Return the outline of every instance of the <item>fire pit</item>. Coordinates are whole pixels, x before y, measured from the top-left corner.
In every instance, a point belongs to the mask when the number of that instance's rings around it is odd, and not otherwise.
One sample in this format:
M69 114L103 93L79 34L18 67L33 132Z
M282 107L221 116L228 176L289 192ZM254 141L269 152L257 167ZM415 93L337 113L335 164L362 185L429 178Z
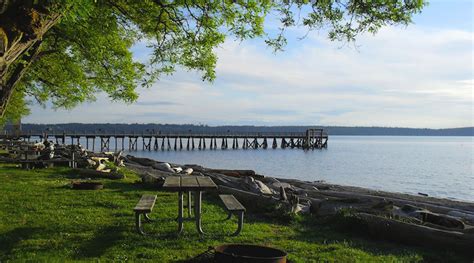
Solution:
M287 253L281 250L274 248L263 246L256 245L234 244L228 244L226 245L222 245L215 247L215 258L216 262L230 262L253 263L286 263Z
M72 182L72 188L78 190L98 190L103 189L103 184L102 182L92 181L74 181L76 182Z

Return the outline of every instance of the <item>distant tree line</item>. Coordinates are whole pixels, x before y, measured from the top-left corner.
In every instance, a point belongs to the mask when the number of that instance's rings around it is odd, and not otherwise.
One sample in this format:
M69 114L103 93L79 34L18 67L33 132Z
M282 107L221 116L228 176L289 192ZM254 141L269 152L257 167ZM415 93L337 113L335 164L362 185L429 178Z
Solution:
M204 133L235 133L258 132L264 133L267 132L303 132L310 128L323 128L330 135L358 135L365 136L369 135L378 136L474 136L474 127L439 129L415 128L373 127L358 127L336 126L252 126L248 125L240 126L229 125L221 126L215 126L184 124L180 125L176 124L114 124L106 123L98 124L69 123L65 124L22 124L22 132L40 133L44 132L55 133L67 132L88 133L135 133L139 134L143 133L176 132L189 133L187 132ZM6 126L5 130L11 130L12 126Z

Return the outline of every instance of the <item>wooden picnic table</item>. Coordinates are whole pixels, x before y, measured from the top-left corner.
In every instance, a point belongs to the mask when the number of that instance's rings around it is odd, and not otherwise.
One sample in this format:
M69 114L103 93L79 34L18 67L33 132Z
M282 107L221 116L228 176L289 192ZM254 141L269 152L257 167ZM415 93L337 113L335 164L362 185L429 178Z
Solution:
M188 216L190 220L195 220L197 230L201 235L204 234L201 224L201 217L202 195L202 191L210 191L217 190L217 185L213 182L211 178L207 176L195 176L185 175L183 176L172 176L166 177L165 181L163 185L163 190L174 192L178 192L178 215L177 219L178 223L178 234L183 231L183 222L186 220L183 216L184 207L183 206L183 196L186 191L188 194L187 207L188 205ZM194 196L194 218L191 217L191 192Z

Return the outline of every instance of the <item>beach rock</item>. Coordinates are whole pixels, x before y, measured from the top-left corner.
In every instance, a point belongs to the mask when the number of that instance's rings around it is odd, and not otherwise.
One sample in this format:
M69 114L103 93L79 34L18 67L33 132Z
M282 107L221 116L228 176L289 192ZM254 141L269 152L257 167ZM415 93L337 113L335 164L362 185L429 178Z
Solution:
M33 146L33 149L41 151L45 149L45 145L41 142L37 142L39 143L35 143Z
M184 168L189 168L193 169L193 171L199 172L203 172L207 170L207 169L200 165L194 164L186 164L185 163Z
M180 167L175 167L171 168L173 169L175 173L180 173L184 170Z
M160 176L154 175L150 173L146 173L142 175L142 182L148 184L158 185L162 185L164 182L165 178L164 176Z
M182 173L182 174L191 175L193 173L193 169L191 168L187 168L183 170Z

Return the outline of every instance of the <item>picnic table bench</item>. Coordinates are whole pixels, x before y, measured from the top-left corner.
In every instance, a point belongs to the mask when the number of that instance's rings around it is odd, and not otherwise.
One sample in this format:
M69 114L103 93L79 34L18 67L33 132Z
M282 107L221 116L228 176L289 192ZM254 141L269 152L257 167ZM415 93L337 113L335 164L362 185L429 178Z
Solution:
M230 219L234 213L238 218L238 227L236 231L231 235L236 236L242 231L243 225L244 214L246 210L244 206L232 195L226 194L221 194L219 196L229 214L228 215L227 219Z
M149 218L148 214L151 213L155 204L157 197L156 195L142 195L141 199L139 201L133 210L134 210L135 214L135 220L136 228L137 232L138 232L143 235L147 234L143 231L141 219L142 214L147 222L151 222L154 221Z

